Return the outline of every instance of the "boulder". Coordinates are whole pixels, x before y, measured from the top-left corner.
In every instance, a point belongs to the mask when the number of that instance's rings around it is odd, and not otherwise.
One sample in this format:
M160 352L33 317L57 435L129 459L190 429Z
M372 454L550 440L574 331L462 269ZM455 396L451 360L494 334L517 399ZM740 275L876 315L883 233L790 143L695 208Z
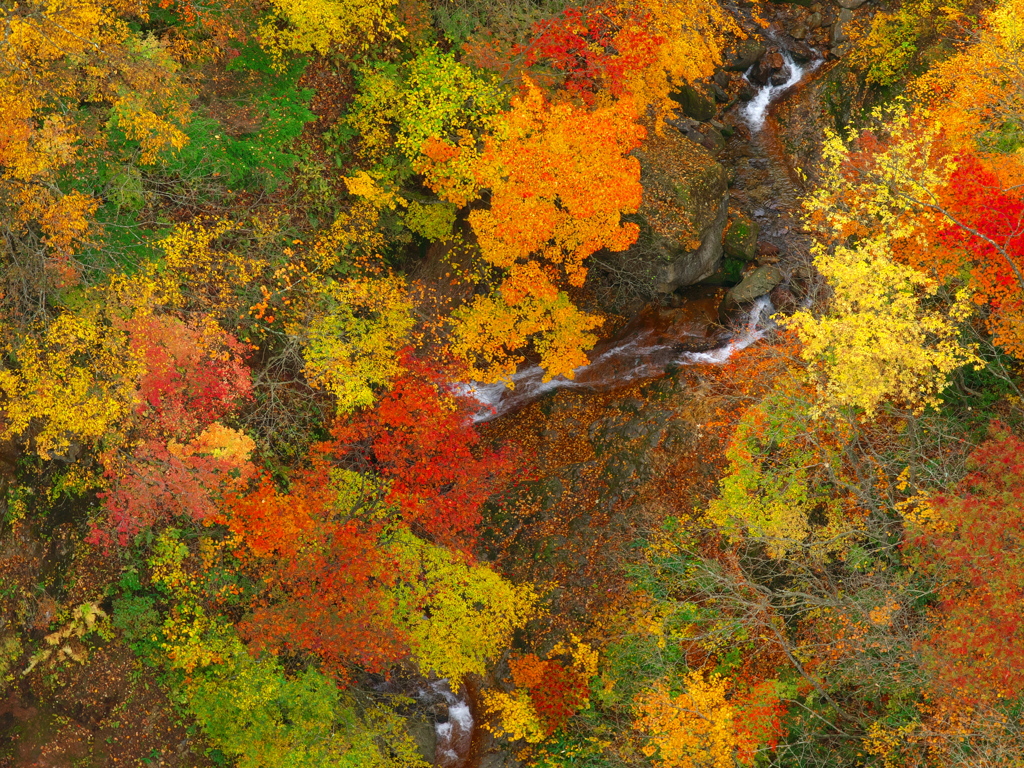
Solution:
M740 283L731 289L726 295L724 302L735 304L748 303L761 296L769 293L773 288L781 283L783 279L783 274L777 266L763 266L756 269L744 277Z
M768 84L774 76L781 73L785 67L785 60L782 53L777 47L773 47L765 54L751 71L748 76L751 81L762 86Z
M759 232L759 225L754 221L741 213L733 212L728 221L723 233L723 248L725 256L744 261L752 261L757 254L757 240Z
M842 23L837 21L831 28L830 41L830 45L834 47L838 46L848 41L849 37Z
M811 30L817 29L823 25L823 15L819 12L814 12L807 18L806 23L807 28Z
M766 52L766 47L760 42L756 40L748 38L740 43L731 58L729 63L724 68L730 71L744 72L759 61Z
M854 10L858 9L868 1L866 0L836 0L839 7L843 9Z
M814 59L816 55L814 50L809 46L799 40L789 38L784 40L783 45L797 63L805 63Z
M650 274L659 292L669 293L682 286L696 283L714 272L722 257L722 232L727 219L727 172L704 148L673 130L666 130L661 137L651 130L647 141L633 153L640 160L643 195L641 207L635 219L641 228L641 236L633 251Z
M701 122L709 121L715 116L717 109L714 96L708 94L692 85L685 85L672 92L671 98L678 103L686 116Z
M777 266L762 266L745 276L740 283L729 290L723 299L719 309L719 317L724 324L735 315L736 311L759 297L769 293L783 281L783 274Z

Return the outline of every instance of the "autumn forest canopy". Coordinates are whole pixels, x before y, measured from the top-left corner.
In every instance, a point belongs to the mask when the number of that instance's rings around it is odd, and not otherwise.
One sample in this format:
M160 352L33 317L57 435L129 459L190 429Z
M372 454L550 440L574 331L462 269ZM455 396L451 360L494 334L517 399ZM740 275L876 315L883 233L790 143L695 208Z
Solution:
M749 768L1021 766L1024 752L1024 0L208 0L0 0L0 765L285 768Z

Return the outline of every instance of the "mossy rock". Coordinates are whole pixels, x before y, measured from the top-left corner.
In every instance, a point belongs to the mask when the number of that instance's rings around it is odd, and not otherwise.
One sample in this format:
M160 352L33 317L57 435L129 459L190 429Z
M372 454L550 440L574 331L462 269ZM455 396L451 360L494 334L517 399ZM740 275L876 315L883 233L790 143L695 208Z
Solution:
M670 94L671 98L678 103L686 116L701 122L707 122L714 118L717 110L716 103L713 95L705 92L692 85L687 84L677 89Z
M633 154L640 160L643 197L640 211L633 219L641 226L641 236L635 250L642 255L641 265L653 275L659 292L670 292L680 286L693 284L713 273L718 266L722 252L721 234L726 218L727 173L708 151L671 128L666 128L662 136L651 130L648 140Z
M736 71L743 72L750 68L753 64L757 63L765 53L767 49L763 42L753 38L746 38L738 43L735 49L728 58L729 63L722 68L728 71Z
M724 302L729 307L746 303L766 294L783 281L783 275L780 269L774 266L764 266L758 268L751 273L744 277L742 281L727 293Z
M726 257L743 261L751 261L755 258L757 249L757 240L759 233L759 225L747 216L734 212L726 225L723 235L723 249Z
M705 148L667 127L662 136L651 131L647 141L633 153L640 160L643 197L638 218L646 230L645 235L656 244L664 261L673 260L681 251L690 251L698 247L703 235L717 218L720 205L727 191L727 172Z

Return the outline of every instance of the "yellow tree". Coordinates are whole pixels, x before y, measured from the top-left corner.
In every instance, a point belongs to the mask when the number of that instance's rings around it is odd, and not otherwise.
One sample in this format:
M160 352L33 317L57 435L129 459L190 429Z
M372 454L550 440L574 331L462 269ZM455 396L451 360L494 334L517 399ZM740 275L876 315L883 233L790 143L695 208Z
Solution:
M0 252L9 285L18 285L19 291L8 290L5 298L25 306L38 302L37 293L77 280L73 255L88 236L99 200L91 190L78 188L72 170L108 147L113 133L124 138L128 154L121 162L153 163L163 151L181 148L187 140L182 127L188 112L189 95L177 74L178 66L159 39L133 31L128 21L145 19L137 4L120 0L35 0L6 6L0 13L0 126L0 227L3 234Z
M296 51L302 53L318 53L325 56L337 53L349 54L366 52L372 45L404 39L406 31L397 16L398 0L272 0L272 15L261 27L260 34L266 46L279 57L287 51Z
M326 389L336 397L338 412L345 412L372 405L375 399L373 388L386 386L401 370L397 351L409 343L408 335L413 326L412 305L403 280L392 276L380 278L354 278L337 283L328 283L327 293L332 305L327 313L315 319L309 328L307 345L303 353L306 361L305 372L311 384Z
M675 697L662 685L653 689L641 700L637 727L649 735L650 741L643 751L650 757L655 757L662 768L734 768L739 742L735 725L736 711L726 699L729 681L714 673L706 678L701 672L695 671L686 676L686 691Z
M979 359L960 343L958 325L970 315L970 296L961 290L947 309L929 307L939 285L922 273L891 259L891 244L886 234L860 242L854 247L836 247L831 253L820 249L814 263L835 291L825 313L816 317L808 311L800 311L786 322L795 328L804 345L802 353L819 383L820 401L827 407L858 407L870 415L888 401L917 408L937 404L937 395L946 385L950 372Z
M66 453L78 442L94 443L110 433L120 421L128 417L136 403L136 383L144 369L142 360L130 350L127 333L111 325L100 312L92 312L81 315L63 314L51 323L39 337L29 335L6 349L17 361L17 368L0 370L0 393L5 399L3 436L10 439L20 436L35 422L41 427L35 435L34 444L39 454L50 458Z
M814 246L815 264L834 292L824 312L816 316L804 309L788 320L804 344L802 354L819 386L819 401L823 407L857 407L872 415L885 401L917 408L933 403L954 369L976 360L971 350L960 345L958 327L970 314L970 293L961 289L947 302L938 301L940 282L930 264L937 252L935 234L948 219L939 196L957 166L942 136L942 127L926 113L911 114L900 104L887 112L875 111L874 120L887 123L883 137L865 132L854 147L835 135L828 136L823 151L825 162L820 185L805 201L808 219L821 233Z

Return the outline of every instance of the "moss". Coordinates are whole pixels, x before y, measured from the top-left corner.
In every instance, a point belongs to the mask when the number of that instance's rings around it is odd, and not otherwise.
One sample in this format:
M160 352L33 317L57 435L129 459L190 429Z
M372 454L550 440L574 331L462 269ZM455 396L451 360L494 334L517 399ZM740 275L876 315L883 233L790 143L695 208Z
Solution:
M757 240L759 228L755 222L740 213L733 212L723 234L723 246L726 255L734 259L745 261L750 261L755 257Z

